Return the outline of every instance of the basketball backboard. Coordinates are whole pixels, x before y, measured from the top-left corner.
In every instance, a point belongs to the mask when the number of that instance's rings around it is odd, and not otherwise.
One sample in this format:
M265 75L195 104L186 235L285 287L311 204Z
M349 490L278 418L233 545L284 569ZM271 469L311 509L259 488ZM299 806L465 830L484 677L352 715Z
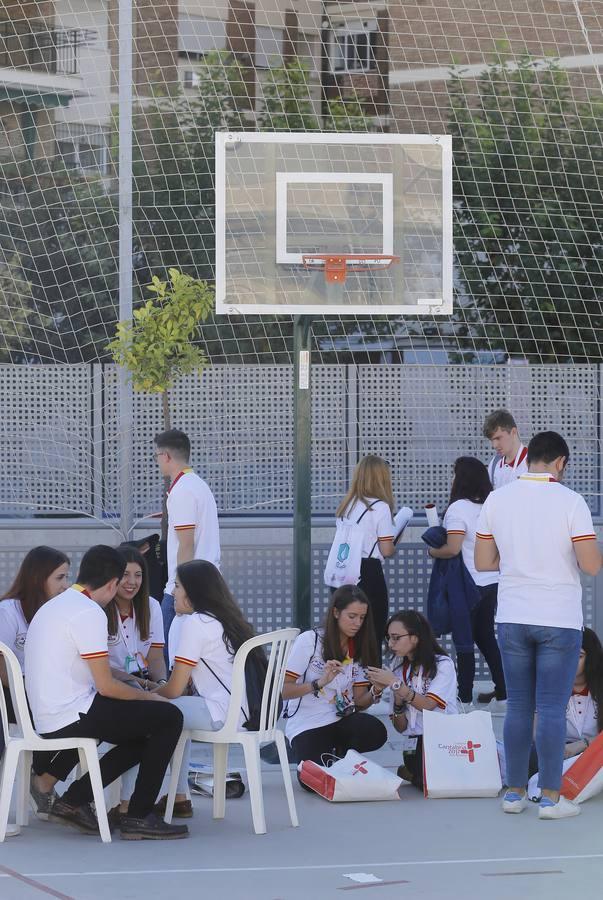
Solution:
M452 153L450 136L376 134L220 132L216 136L216 312L234 314L450 314L452 310Z

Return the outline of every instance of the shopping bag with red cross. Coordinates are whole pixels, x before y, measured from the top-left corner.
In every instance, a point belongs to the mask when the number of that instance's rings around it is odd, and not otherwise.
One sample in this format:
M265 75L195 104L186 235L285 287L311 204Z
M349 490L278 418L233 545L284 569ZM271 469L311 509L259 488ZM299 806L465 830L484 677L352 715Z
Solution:
M403 781L398 776L353 750L349 750L344 758L334 760L330 766L317 764L311 761L303 761L298 768L300 779L304 784L329 801L338 802L398 800L398 789Z
M572 765L564 772L561 789L561 793L567 798L577 803L581 803L603 791L603 731L590 744L585 751L571 761Z
M460 715L423 711L423 746L424 792L427 798L492 797L498 794L502 786L499 761L490 712L478 711Z

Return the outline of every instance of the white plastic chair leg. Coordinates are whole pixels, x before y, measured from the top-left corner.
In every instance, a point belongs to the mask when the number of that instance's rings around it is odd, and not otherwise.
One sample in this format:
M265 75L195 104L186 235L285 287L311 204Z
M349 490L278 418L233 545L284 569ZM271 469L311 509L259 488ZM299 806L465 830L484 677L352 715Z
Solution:
M243 745L250 798L253 823L256 834L262 834L266 833L266 827L261 776L261 768L258 742L244 741Z
M5 840L12 793L19 762L19 754L13 743L8 743L4 753L4 759L2 771L2 778L0 784L0 843Z
M16 801L16 824L20 826L27 826L29 823L29 805L30 785L32 758L32 751L24 750L20 755L20 763L18 767L18 771Z
M213 765L213 819L223 819L225 816L226 804L226 774L228 755L228 744L214 744Z
M187 737L182 733L176 746L170 765L170 776L164 821L170 825L173 815L173 811L183 757Z
M291 822L293 827L297 827L299 824L297 815L289 763L284 733L277 729L275 739L278 751L280 764L285 788Z
M111 835L108 822L102 781L98 757L95 749L94 754L85 752L87 758L86 761L92 789L96 812L101 838L103 842L107 843L111 842Z

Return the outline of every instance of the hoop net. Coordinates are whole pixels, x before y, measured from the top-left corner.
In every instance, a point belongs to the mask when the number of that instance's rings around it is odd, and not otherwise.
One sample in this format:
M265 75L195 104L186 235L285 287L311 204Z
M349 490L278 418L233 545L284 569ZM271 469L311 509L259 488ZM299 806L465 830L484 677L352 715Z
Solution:
M386 269L400 262L400 256L372 254L342 254L338 255L326 254L303 254L302 259L304 267L308 269L324 267L325 283L345 283L347 271L368 271Z

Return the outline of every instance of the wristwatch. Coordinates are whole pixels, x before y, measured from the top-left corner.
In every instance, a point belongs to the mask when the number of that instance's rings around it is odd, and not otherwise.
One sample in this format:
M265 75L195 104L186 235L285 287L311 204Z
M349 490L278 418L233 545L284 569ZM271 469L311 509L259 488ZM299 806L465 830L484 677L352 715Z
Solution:
M396 681L392 683L391 683L390 687L394 692L400 689L401 685L401 681Z
M318 680L313 680L311 683L313 693L316 698L318 698L321 689Z

